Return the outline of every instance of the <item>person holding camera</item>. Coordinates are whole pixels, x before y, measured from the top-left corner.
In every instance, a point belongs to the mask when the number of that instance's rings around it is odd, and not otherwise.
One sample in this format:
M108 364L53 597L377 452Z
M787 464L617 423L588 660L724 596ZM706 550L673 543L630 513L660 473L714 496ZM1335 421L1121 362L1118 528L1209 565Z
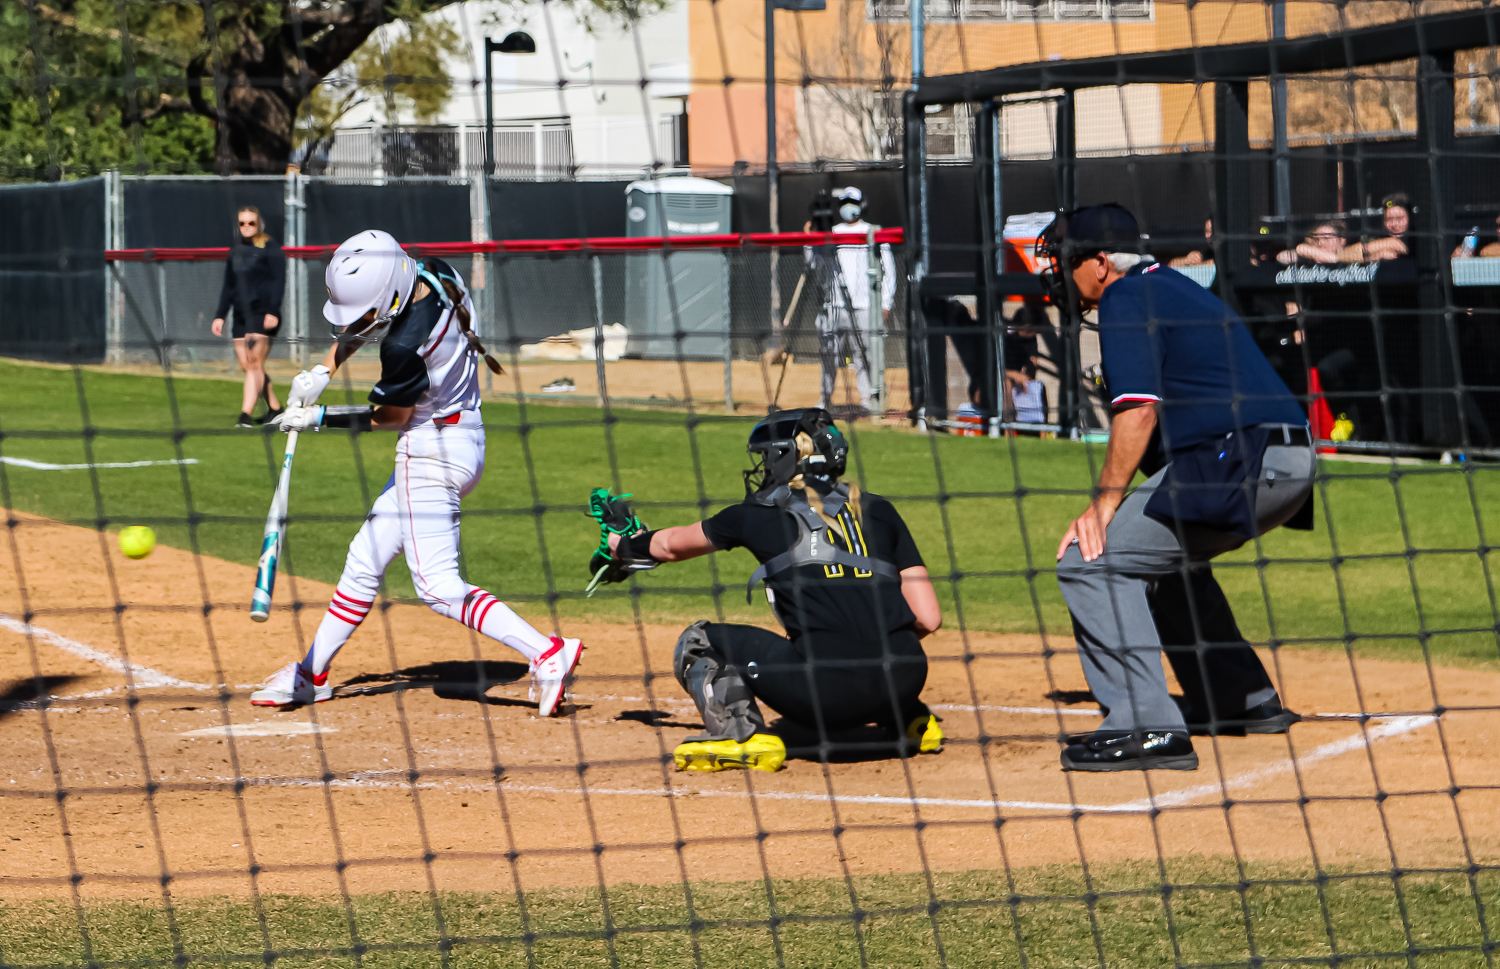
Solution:
M873 402L868 345L873 337L870 299L868 234L873 227L863 219L865 203L861 189L851 186L835 190L831 195L839 222L820 226L816 217L805 225L804 232L825 231L852 237L849 243L806 248L804 257L822 290L822 307L817 320L821 363L820 408L831 411L837 374L846 358L853 363L860 403L853 416L869 416ZM882 271L881 300L881 332L894 304L896 281L895 264L889 244L880 245Z

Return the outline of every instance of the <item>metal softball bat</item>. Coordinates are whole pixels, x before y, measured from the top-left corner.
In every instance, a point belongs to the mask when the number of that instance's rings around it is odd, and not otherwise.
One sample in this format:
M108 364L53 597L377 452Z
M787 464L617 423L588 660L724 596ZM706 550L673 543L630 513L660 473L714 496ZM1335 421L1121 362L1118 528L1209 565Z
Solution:
M284 542L291 472L299 431L288 431L285 454L276 490L267 516L252 598L251 619L257 622L264 622L268 620L282 546Z

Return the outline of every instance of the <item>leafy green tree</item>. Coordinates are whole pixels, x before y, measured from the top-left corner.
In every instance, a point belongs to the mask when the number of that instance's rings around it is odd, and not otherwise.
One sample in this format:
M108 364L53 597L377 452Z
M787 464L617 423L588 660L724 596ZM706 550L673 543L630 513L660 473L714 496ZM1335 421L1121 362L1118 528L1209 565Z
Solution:
M403 23L382 28L344 64L320 83L300 107L295 140L300 147L309 142L328 144L339 121L357 107L373 101L381 105L385 121L389 124L408 114L421 124L434 123L450 99L452 80L444 68L443 54L458 47L462 40L447 22L437 18L423 18L408 0L405 9L397 8Z
M143 171L173 170L280 173L290 158L299 108L324 79L353 57L377 29L399 19L410 25L403 41L389 46L374 70L395 101L428 118L439 109L448 85L437 58L439 46L454 41L445 25L423 21L421 16L454 0L404 0L394 7L382 0L13 0L0 6L0 168L11 177L48 178L80 175L115 166ZM357 80L368 84L372 68L365 66Z
M0 0L0 178L73 178L109 167L140 171L282 172L297 140L325 137L339 118L362 99L379 97L388 118L407 111L421 121L436 118L449 94L450 80L442 69L442 54L459 43L449 25L426 15L456 0ZM672 0L560 0L586 25L605 17L626 24L661 9ZM377 30L398 22L402 25L369 42Z
M117 0L88 0L50 5L32 0L0 4L0 177L43 178L90 174L109 167L146 171L201 171L213 162L213 124L193 113L187 97L186 66L200 43L202 19L189 5ZM128 20L128 35L118 28Z

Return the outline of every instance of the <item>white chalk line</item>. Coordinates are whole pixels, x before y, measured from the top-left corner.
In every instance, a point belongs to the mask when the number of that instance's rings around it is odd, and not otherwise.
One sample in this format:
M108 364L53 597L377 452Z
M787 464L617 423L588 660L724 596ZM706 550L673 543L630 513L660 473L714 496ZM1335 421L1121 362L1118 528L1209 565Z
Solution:
M1148 810L1154 805L1158 807L1189 803L1202 797L1220 794L1226 790L1248 786L1336 756L1364 748L1375 743L1380 740L1406 733L1435 722L1437 718L1432 715L1399 717L1374 726L1363 732L1340 740L1321 745L1297 756L1295 763L1290 759L1250 770L1225 780L1223 785L1212 783L1160 794L1133 802L1127 805L1137 810Z
M188 731L179 735L185 737L257 737L280 736L300 736L338 732L337 728L299 720L293 721L257 721L249 723L222 725Z
M1064 715L1102 717L1103 713L1096 709L1073 709L1046 707L1024 707L960 704L929 704L929 709L944 711L967 712L982 711L1029 715L1040 715L1053 716L1059 713ZM660 705L693 705L693 701L687 698L568 694L570 698L582 700L605 700L623 702L653 702Z
M212 689L209 685L182 680L156 670L133 663L128 663L113 654L107 653L41 627L26 623L0 613L0 627L22 635L29 635L38 641L47 643L111 671L123 674L128 671L137 687L163 687L184 688L207 691Z
M767 800L900 806L1026 809L1107 812L1118 812L1127 809L1118 805L1065 804L1046 802L918 797L914 798L877 795L832 795L760 790L753 794L754 798ZM588 787L589 796L665 797L682 798L708 797L746 799L753 796L744 791L702 790L680 788L662 789L612 788ZM404 774L404 771L383 771L326 782L331 786L364 789L412 789L410 781L382 780L383 776ZM516 784L502 781L502 791L508 793L530 793L581 796L581 789L538 785ZM449 789L479 792L493 790L493 784L437 781L418 781L415 786L420 789ZM268 779L242 778L247 784L292 787L321 787L324 781L307 778L284 778ZM234 783L236 778L218 777L221 783Z
M1182 804L1292 772L1295 763L1289 760L1243 772L1222 782L1202 785L1115 805L1093 805L1049 802L883 796L879 795L832 795L835 803L901 805L917 807L957 807L1141 813L1158 807ZM131 671L138 686L171 687L210 691L209 685L181 680L137 664L126 664L123 660L46 629L0 614L0 627L35 638L115 672ZM1319 746L1298 756L1295 767L1307 766L1434 723L1437 718L1430 715L1396 717L1353 736ZM830 796L787 792L765 791L754 796L771 800L828 801ZM591 789L591 793L612 796L668 796L668 792L627 788ZM736 791L700 791L672 789L669 796L748 797L748 793ZM577 793L566 789L537 786L507 785L507 789L539 793ZM1053 708L1013 708L981 706L977 708L1019 713L1056 713ZM630 702L649 702L648 697L592 697ZM940 705L934 708L965 710L977 709L970 705ZM352 781L377 786L411 786L378 782ZM1098 711L1062 711L1072 713L1098 715ZM663 702L682 703L691 701L674 699ZM98 696L110 691L98 691L87 696Z
M1221 794L1220 784L1207 784L1116 805L1040 801L832 794L758 790L753 794L741 790L651 789L589 787L590 796L665 797L684 798L705 797L832 803L843 805L883 805L909 807L946 807L991 810L1000 809L1108 813L1145 813L1159 807L1186 804L1201 797ZM1296 766L1300 768L1365 747L1365 735L1358 735L1319 746L1298 756ZM379 771L328 782L333 786L382 789L411 789L411 782L381 779L405 772ZM1434 723L1434 716L1408 716L1372 727L1367 732L1370 744ZM1293 770L1291 760L1245 771L1225 781L1225 789L1240 788ZM580 796L580 789L502 782L505 792ZM415 784L420 789L492 790L492 784L428 781ZM324 782L313 779L249 779L249 783L273 786L310 787ZM228 784L235 778L219 778Z
M146 460L148 461L83 463L71 464L58 464L8 456L0 456L0 463L34 470L63 471L99 469L136 468L141 467L195 465L200 462L196 459Z

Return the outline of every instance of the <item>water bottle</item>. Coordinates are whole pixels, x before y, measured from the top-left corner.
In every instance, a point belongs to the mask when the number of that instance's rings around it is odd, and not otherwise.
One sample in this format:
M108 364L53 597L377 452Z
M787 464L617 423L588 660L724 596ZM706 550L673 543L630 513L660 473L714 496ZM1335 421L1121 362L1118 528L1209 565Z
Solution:
M1464 238L1462 245L1462 256L1466 258L1473 256L1477 248L1478 238L1480 230L1478 226L1474 226Z

